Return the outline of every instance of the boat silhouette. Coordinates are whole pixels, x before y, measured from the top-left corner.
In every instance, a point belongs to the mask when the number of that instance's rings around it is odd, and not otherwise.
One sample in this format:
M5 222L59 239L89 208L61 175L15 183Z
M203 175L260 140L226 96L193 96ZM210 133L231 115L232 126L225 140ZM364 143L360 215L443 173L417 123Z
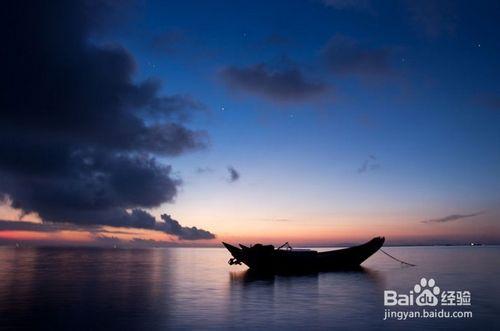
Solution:
M236 264L244 264L252 270L263 272L273 272L277 273L284 272L300 272L325 271L355 269L384 245L385 237L376 237L361 245L347 248L320 252L314 250L292 249L287 243L279 248L269 245L256 244L249 247L241 244L237 247L224 242L223 243L233 257L227 262L231 265Z

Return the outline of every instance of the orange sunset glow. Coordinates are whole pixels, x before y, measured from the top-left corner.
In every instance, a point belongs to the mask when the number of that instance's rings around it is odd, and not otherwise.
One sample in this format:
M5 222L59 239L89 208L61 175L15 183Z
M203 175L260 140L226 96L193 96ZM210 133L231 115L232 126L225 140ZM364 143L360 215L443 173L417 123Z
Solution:
M264 242L279 245L287 241L297 246L317 246L340 245L350 243L360 242L380 234L380 229L384 228L384 235L390 239L395 244L422 244L443 242L448 236L453 236L457 243L473 238L478 241L491 240L490 234L499 230L495 223L480 227L465 222L460 227L441 224L431 227L424 223L417 217L403 222L399 217L385 217L381 216L377 219L372 218L368 220L362 216L354 217L336 215L330 220L324 217L317 220L270 219L256 220L246 220L241 226L235 226L235 221L219 222L215 228L217 235L217 239L197 241L197 245L207 246L219 246L221 241L247 243ZM128 247L138 240L148 240L157 245L192 245L187 241L180 240L174 236L157 231L145 229L100 226L88 229L84 227L63 230L55 229L49 232L30 230L0 230L0 240L13 243L24 243L78 245L98 245L111 246L119 244ZM14 222L18 222L21 215L20 211L4 205L1 210L0 219ZM32 224L42 224L37 214L29 214L22 217L20 221Z

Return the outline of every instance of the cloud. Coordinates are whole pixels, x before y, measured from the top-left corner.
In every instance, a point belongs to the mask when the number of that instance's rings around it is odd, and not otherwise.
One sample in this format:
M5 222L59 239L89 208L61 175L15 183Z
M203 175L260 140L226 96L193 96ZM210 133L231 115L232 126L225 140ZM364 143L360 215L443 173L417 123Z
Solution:
M185 227L180 225L179 222L171 218L170 215L162 214L161 219L165 222L160 222L156 223L156 229L176 236L181 239L186 240L214 239L215 235L208 231L194 227Z
M314 82L306 79L300 70L295 67L276 69L272 69L264 63L260 63L252 66L242 68L233 66L225 67L219 74L225 84L232 89L238 90L265 97L266 98L277 101L297 101L304 100L319 96L326 91L326 85L321 82Z
M227 169L229 173L229 175L228 182L232 183L238 181L240 177L240 173L234 168L232 166L228 166Z
M380 165L377 161L377 159L375 155L369 155L367 159L363 161L363 162L359 169L358 168L358 173L364 173L368 171L372 171L380 169L381 166Z
M48 233L53 233L63 231L67 231L88 232L97 235L105 234L108 233L117 234L136 235L140 233L131 231L123 231L117 228L112 228L112 230L105 229L101 226L91 225L84 226L71 223L60 223L44 222L42 223L27 221L0 220L0 231L28 231Z
M174 156L206 147L208 138L206 133L191 129L181 122L188 117L188 113L200 109L201 104L184 95L160 96L160 82L151 78L137 83L134 77L136 67L134 59L128 51L119 45L90 43L93 12L87 1L58 2L36 2L30 6L12 5L2 19L3 23L10 27L3 39L1 88L0 93L0 155L0 195L8 196L14 208L21 209L24 213L37 212L44 221L57 222L69 222L80 225L106 225L156 229L156 219L141 208L153 208L174 200L181 180L172 175L171 167L158 162L156 156Z
M390 62L391 53L390 49L384 48L372 48L361 45L353 39L341 36L335 36L328 41L322 50L322 55L327 68L333 73L341 75L377 76L391 75L393 72Z
M200 167L196 168L196 174L201 174L210 173L214 171L212 168L208 167Z
M24 231L47 232L72 231L82 231L82 229L74 224L66 223L39 223L23 221L12 221L0 220L0 231Z
M467 214L453 214L442 218L426 220L422 221L422 223L442 223L454 221L465 218L469 218L477 216L478 216L485 213L483 212L475 212L477 213Z
M140 107L138 113L143 115L147 115L151 118L157 120L165 120L185 122L192 118L193 113L198 113L201 111L207 111L207 106L195 99L191 96L187 94L175 94L173 95L157 97L149 101L147 105L141 107L141 101L139 98L138 106ZM148 88L158 91L161 87L159 80L150 79L143 85L150 85Z
M21 221L12 221L0 220L0 238L2 231L23 231L49 233L57 233L63 231L89 232L89 240L86 244L93 246L105 246L110 247L114 246L127 247L164 247L176 245L177 244L170 241L161 241L136 237L129 239L119 239L115 235L125 235L129 237L136 235L145 235L131 231L123 231L113 228L109 230L105 229L100 226L85 226L69 223L54 223L48 222L40 223ZM164 232L185 240L214 239L215 235L207 231L193 227L183 227L176 221L171 219L169 215L162 215L163 222L155 222L152 229ZM46 239L46 243L61 244L65 244L65 242L57 239ZM22 241L37 241L37 239L25 239ZM1 238L0 241L9 241L9 238Z

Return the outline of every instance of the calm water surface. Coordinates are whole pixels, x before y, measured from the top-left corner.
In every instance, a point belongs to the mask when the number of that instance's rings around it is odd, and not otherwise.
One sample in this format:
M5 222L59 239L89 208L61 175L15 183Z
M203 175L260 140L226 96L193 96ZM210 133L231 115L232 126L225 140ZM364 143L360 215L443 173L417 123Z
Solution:
M256 279L245 272L245 267L228 265L229 254L222 248L176 248L139 250L60 248L0 248L0 329L49 329L164 330L173 329L196 330L236 330L240 329L285 330L363 330L451 330L500 330L500 286L498 282L500 271L500 247L397 247L385 248L386 252L419 265L415 267L403 267L379 252L365 262L363 272L320 273L315 275ZM442 289L471 290L473 319L421 319L401 321L384 319L383 290L394 289L407 293L422 276L433 277Z

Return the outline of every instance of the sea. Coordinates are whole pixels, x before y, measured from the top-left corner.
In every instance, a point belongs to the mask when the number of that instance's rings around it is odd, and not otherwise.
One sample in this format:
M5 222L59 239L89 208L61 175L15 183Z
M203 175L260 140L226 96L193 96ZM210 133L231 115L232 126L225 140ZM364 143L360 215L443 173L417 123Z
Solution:
M417 266L404 265L379 252L365 262L362 269L356 271L332 272L287 276L259 276L248 272L245 266L228 266L229 253L223 248L165 248L143 249L59 248L26 248L0 247L0 329L19 330L305 330L500 330L500 246L430 246L426 247L384 247L385 252ZM437 293L435 297L440 300L443 293L454 296L453 305L443 306L441 300L437 306L400 305L412 294L414 298L423 293ZM407 314L424 309L436 315L432 317L411 316ZM387 299L392 305L385 305L386 290L400 299ZM392 318L386 316L388 310L392 312Z

